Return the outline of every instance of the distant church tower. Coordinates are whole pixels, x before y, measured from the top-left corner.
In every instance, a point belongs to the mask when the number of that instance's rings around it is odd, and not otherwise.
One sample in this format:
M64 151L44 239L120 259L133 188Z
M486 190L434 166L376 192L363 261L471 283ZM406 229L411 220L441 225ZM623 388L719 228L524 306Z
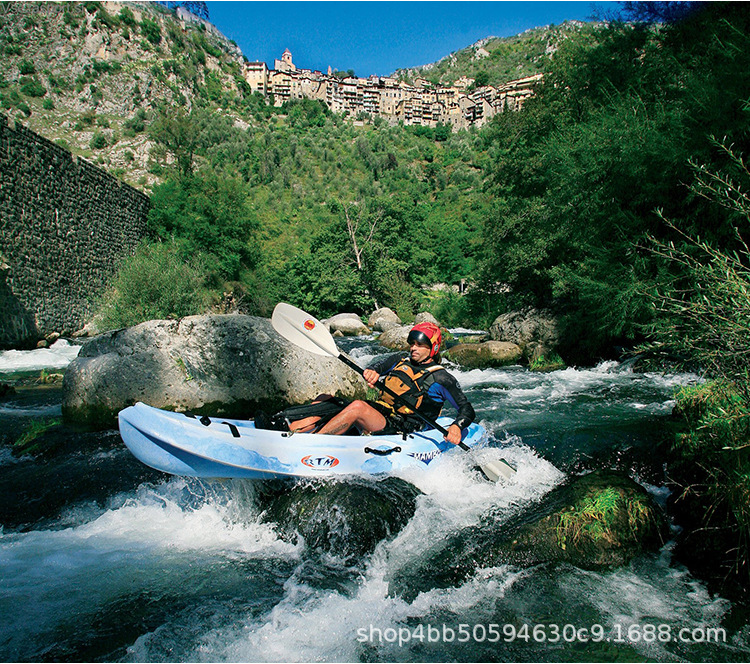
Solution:
M287 47L282 55L281 60L276 59L274 62L274 68L276 71L291 72L296 71L296 67L292 61L292 54Z

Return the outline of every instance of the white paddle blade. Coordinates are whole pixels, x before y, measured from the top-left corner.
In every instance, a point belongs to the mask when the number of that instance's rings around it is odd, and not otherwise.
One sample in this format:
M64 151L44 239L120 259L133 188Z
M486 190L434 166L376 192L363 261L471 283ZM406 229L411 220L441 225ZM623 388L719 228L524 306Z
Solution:
M493 461L482 463L480 467L488 479L493 482L497 482L501 478L506 480L512 478L517 472L508 462L503 459L499 459L498 461Z
M332 357L338 357L339 351L332 336L325 325L309 314L290 304L281 302L277 304L272 315L272 324L277 333L292 343L315 354Z

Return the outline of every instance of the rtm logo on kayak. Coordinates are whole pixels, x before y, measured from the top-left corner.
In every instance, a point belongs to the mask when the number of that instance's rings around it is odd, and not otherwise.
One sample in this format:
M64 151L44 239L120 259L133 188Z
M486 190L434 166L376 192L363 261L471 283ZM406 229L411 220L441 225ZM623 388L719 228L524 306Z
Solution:
M332 456L327 455L323 456L317 456L309 455L301 459L301 462L308 467L316 469L326 470L334 467L339 464L339 460Z
M315 323L313 320L309 319L303 323L304 328L309 331L315 328Z
M428 452L423 452L409 453L409 457L410 456L414 458L425 463L425 465L429 464L434 458L442 453L438 450L434 451Z

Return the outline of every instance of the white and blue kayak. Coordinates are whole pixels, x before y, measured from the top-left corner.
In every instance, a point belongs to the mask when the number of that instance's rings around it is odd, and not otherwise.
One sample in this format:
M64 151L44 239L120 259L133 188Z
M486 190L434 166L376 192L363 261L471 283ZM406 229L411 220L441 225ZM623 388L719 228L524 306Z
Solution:
M348 475L386 474L412 467L425 467L437 457L456 447L444 440L442 432L434 429L403 435L340 436L283 432L255 428L253 421L202 417L162 410L142 403L138 403L119 412L119 430L125 444L135 457L152 468L175 475L208 478L232 478L269 479L287 477L326 477ZM464 432L463 442L470 448L485 440L486 431L474 422ZM440 418L437 422L446 428L453 422L452 418Z

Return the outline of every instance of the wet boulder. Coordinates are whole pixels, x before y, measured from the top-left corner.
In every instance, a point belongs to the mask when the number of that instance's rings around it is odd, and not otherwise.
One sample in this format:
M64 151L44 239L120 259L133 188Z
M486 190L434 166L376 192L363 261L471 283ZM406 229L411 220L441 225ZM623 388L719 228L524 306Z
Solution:
M401 351L408 350L407 338L410 331L417 324L423 322L430 322L441 327L444 343L448 335L447 330L440 325L433 315L428 312L422 312L416 315L414 323L407 325L396 325L388 327L378 338L378 341L381 345L391 349Z
M558 322L552 315L547 312L534 309L527 309L523 311L510 312L497 317L490 328L490 335L493 340L513 343L520 347L524 356L530 363L554 353L559 344L560 338Z
M399 325L389 327L378 337L378 341L381 345L393 350L403 351L408 350L407 340L409 332L412 328L412 325Z
M446 358L464 367L471 368L481 368L498 367L516 364L521 360L523 353L520 347L513 343L497 341L487 341L482 343L464 343L453 346L446 353Z
M289 405L309 402L322 392L349 398L360 398L366 394L366 385L356 373L335 359L312 354L288 342L277 334L268 319L232 314L187 317L180 320L148 321L130 328L109 332L89 340L64 374L62 410L66 421L101 427L113 426L120 410L139 401L161 408L220 416L248 418L259 409L275 412Z
M639 555L658 549L666 541L667 529L665 517L646 490L626 476L612 471L596 471L588 475L574 478L547 494L538 505L509 521L500 520L493 514L487 514L479 525L467 528L427 552L421 562L396 573L391 580L391 589L397 593L413 598L420 591L434 587L459 585L479 568L509 564L527 567L543 563L567 563L584 569L599 570L612 569L626 564Z
M368 325L371 329L382 332L391 327L400 326L402 322L398 315L394 311L387 307L383 307L373 312L368 319Z
M348 558L370 553L381 540L393 538L411 518L416 510L416 501L421 491L409 483L393 476L379 481L367 479L352 479L345 481L302 482L290 488L272 490L259 496L264 521L276 524L282 536L292 542L302 537L307 547L321 550Z
M419 312L415 317L414 325L425 322L429 322L442 328L442 327L435 317L429 312Z
M351 313L341 313L323 321L330 331L334 333L339 332L345 336L369 335L372 331L364 324L357 314Z

